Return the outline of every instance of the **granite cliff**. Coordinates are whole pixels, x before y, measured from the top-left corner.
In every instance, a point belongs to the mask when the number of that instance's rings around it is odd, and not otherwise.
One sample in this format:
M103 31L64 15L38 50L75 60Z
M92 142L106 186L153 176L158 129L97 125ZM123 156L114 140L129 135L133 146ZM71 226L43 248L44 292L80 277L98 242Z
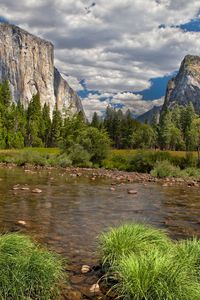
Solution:
M19 99L24 105L26 107L33 95L37 93L40 93L41 104L48 103L52 112L55 106L62 112L66 110L72 114L83 110L81 102L78 96L75 92L62 77L58 70L54 66L54 48L52 43L39 38L14 25L4 24L0 24L0 81L6 79L9 81L14 101L18 103Z
M182 62L178 73L175 78L172 78L168 83L163 109L170 108L176 103L177 104L185 106L190 102L192 102L197 113L200 111L200 56L187 55Z

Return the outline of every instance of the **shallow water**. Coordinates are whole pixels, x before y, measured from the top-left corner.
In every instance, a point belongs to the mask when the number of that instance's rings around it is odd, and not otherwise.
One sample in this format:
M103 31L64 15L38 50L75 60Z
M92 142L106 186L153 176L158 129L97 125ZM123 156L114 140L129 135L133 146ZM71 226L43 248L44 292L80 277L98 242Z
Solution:
M110 226L114 226L127 221L145 221L158 227L166 229L171 237L179 239L194 236L200 236L200 193L198 188L178 187L164 187L158 184L130 183L117 185L115 191L110 190L112 180L108 179L101 179L91 180L91 176L73 177L63 171L54 170L48 171L44 170L33 173L29 173L19 168L10 169L0 169L0 229L2 232L19 230L33 235L36 239L45 244L50 248L67 257L72 265L91 264L96 263L98 258L97 251L97 238L99 234ZM20 187L29 187L31 190L13 190L13 186L20 183ZM38 188L42 190L42 194L34 194L30 192L34 188ZM138 191L137 195L129 195L126 189L133 189ZM27 227L22 227L16 223L20 220L26 221Z

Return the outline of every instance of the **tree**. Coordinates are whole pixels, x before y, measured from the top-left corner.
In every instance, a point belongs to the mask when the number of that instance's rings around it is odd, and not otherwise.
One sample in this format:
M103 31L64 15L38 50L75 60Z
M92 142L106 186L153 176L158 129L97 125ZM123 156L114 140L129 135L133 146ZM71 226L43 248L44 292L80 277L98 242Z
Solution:
M63 123L61 114L59 110L55 109L54 108L53 115L53 116L51 128L51 135L50 139L51 141L50 143L51 147L58 147L62 140L62 127Z
M91 123L91 126L97 128L101 128L102 126L102 122L98 114L96 113L98 112L94 112Z
M33 96L28 106L27 115L27 146L31 146L36 147L41 146L43 145L41 137L42 117L41 107L39 94L37 94Z
M90 159L93 163L97 163L101 164L102 160L106 158L110 145L110 141L107 132L104 130L100 130L96 128L90 127L85 127L85 129L81 131L79 135L76 139L76 143L77 143L83 147L83 149L87 151L90 155Z
M8 80L4 80L1 85L0 92L0 103L7 107L9 107L11 103L12 99L12 97L9 84Z
M141 124L141 125L137 130L133 132L132 137L132 143L134 148L143 148L141 149L148 148L146 149L154 147L156 138L154 130L153 131L152 127L147 124Z
M50 145L51 129L51 125L50 110L49 105L48 105L45 103L42 110L42 116L41 131L41 135L44 146L47 147Z
M171 112L167 109L161 114L159 128L159 132L158 137L159 141L159 145L161 149L169 149L171 136L170 130L172 125L171 116Z
M197 118L192 121L190 133L191 138L191 142L196 150L197 150L198 154L198 165L200 162L200 118Z

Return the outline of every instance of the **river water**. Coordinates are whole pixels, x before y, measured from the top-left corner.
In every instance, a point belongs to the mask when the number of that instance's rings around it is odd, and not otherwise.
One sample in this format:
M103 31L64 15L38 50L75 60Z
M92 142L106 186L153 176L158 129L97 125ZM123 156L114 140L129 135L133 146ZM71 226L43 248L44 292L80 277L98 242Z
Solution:
M133 183L117 184L114 191L110 190L113 180L107 179L97 178L93 181L90 175L77 176L57 170L47 170L27 172L23 169L17 168L0 169L0 228L1 232L6 232L19 230L23 232L31 235L44 245L68 258L70 265L79 266L83 264L95 264L98 259L98 237L101 232L112 226L118 225L124 222L133 221L144 221L157 227L166 229L169 234L172 238L177 239L194 236L200 236L200 194L199 189L194 187L190 188L186 186L178 187L164 187L160 184L152 183L147 184L141 183ZM127 193L127 189L132 189L137 190L137 195L131 195ZM42 193L35 194L30 191L35 188L42 189ZM22 226L17 223L21 220L26 222L26 226ZM12 189L15 185L19 185L16 189Z

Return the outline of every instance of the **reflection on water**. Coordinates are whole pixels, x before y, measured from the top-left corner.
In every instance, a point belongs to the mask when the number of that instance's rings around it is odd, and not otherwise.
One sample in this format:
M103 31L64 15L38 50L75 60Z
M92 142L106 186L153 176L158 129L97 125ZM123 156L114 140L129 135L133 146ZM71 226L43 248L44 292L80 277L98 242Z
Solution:
M181 238L195 235L200 236L200 196L198 188L178 187L165 187L155 184L122 184L117 186L115 191L110 191L110 187L111 181L107 179L97 179L93 182L90 177L72 177L68 174L58 171L40 171L33 174L28 173L21 169L0 169L0 227L1 231L9 231L18 229L15 223L19 220L23 220L27 222L27 227L22 230L28 232L39 240L58 252L68 257L71 262L75 264L91 263L96 260L97 238L100 232L110 226L117 225L123 222L130 221L145 221L158 227L165 228L173 238ZM13 186L17 184L31 188L29 190L12 190ZM42 194L32 194L30 190L36 187L42 189ZM126 189L133 189L138 191L138 195L129 195Z

